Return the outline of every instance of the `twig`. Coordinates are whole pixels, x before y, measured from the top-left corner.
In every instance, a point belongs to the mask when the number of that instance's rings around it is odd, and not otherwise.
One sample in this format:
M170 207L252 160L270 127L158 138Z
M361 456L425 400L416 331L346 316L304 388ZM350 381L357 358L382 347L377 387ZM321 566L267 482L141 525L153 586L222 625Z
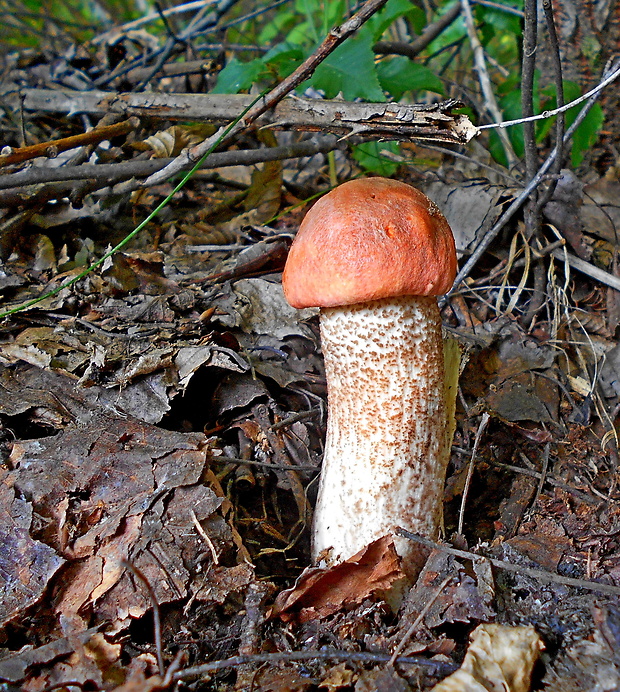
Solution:
M541 471L536 493L532 501L531 505L534 506L538 500L542 492L544 486L547 479L547 475L549 462L550 452L550 444L551 443L547 442L544 449L542 463Z
M332 29L317 50L297 68L294 72L261 98L255 105L250 108L243 118L225 132L219 131L201 143L182 152L174 161L161 171L153 175L145 182L146 186L155 185L165 181L171 176L191 166L213 147L216 141L223 144L253 123L258 117L271 108L294 89L311 76L317 66L322 62L369 18L385 4L388 0L367 0L362 6L359 11L341 25Z
M378 42L373 47L373 51L378 54L394 54L401 55L414 59L421 52L449 26L450 26L461 13L461 7L459 2L456 2L449 10L433 23L427 26L421 35L409 43L399 42Z
M57 295L66 288L70 287L89 274L95 269L103 264L111 257L133 239L168 203L174 196L186 183L201 163L200 158L195 166L184 175L181 180L174 188L147 216L142 222L128 234L115 246L86 268L70 279L60 284L54 289L14 307L3 311L0 315L0 320L33 306L50 297ZM232 122L224 132L234 127L244 115L243 111L236 120ZM207 150L204 155L205 158L220 140L216 140L212 145L211 150Z
M352 652L333 650L321 650L319 651L300 651L282 652L237 656L184 669L173 676L175 681L183 680L203 676L221 670L238 667L246 664L309 661L313 660L328 661L332 660L350 662L385 663L391 660L391 654L364 652ZM458 668L455 664L439 661L434 661L418 657L400 657L394 662L400 665L411 665L423 667L432 675L444 675Z
M568 263L571 267L592 278L620 292L620 278L593 265L567 252L563 252L560 250L553 250L552 255L560 261Z
M459 513L458 526L457 532L462 536L466 502L475 464L475 459L476 455L482 435L490 419L490 415L485 412L482 415L475 438L472 453L469 462L468 470L462 497L461 505Z
M158 601L152 586L140 569L127 560L123 560L122 565L137 579L141 582L147 591L153 611L154 641L159 671L161 676L165 676L165 666L163 657L163 653L161 631L161 621Z
M558 108L563 108L565 104L564 95L564 88L560 47L555 25L553 8L550 0L543 0L542 4L546 20L552 57L557 104ZM542 210L545 204L550 200L557 185L557 177L562 167L564 161L563 138L565 127L565 121L564 112L557 113L555 141L558 151L554 164L550 170L551 180L547 188L537 201L537 210Z
M474 67L477 73L483 96L485 108L494 119L501 120L501 113L497 104L486 66L483 47L478 37L474 23L469 0L460 0L463 18L474 56ZM506 133L499 132L499 135L510 167L516 164L518 160L514 152L509 138Z
M115 27L111 30L97 36L92 42L96 45L117 36L138 28L150 22L162 19L162 15L166 18L175 15L199 9L205 6L215 4L217 0L194 0L193 2L189 2L157 12L150 13L140 18Z
M85 164L78 166L67 166L56 168L34 167L27 170L0 176L0 190L9 189L37 184L73 180L81 180L98 181L107 186L123 180L148 176L162 169L175 158L159 158L154 159L105 164ZM299 158L327 152L346 146L332 137L331 141L315 142L309 141L275 147L212 153L198 167L202 170L238 165L252 165L263 162Z
M87 132L53 141L45 142L12 150L10 153L0 155L0 167L21 163L39 157L46 157L53 158L62 152L81 146L98 143L116 136L126 134L139 126L139 120L134 116L125 121L93 129Z
M500 3L493 2L489 0L472 0L473 4L479 5L495 9L499 11L514 15L515 16L522 17L524 16L524 12L516 8Z
M616 62L613 66L607 76L595 87L581 96L568 103L563 106L551 110L547 110L540 114L534 115L529 117L477 126L480 131L490 129L504 128L524 123L530 121L534 121L547 119L562 112L565 112L587 100L597 96L601 91L617 79L620 75L620 62Z
M406 644L421 623L428 612L443 590L454 577L451 575L444 579L431 596L415 620L405 633L394 651L387 665L393 667L400 653L404 648Z
M521 100L522 114L526 119L533 115L533 89L536 59L538 18L537 13L538 0L525 0L524 11L525 22L522 47L523 53L522 61L521 92ZM537 153L533 121L526 120L523 129L526 176L526 182L531 181L535 175Z
M558 155L558 148L554 147L536 175L512 203L496 223L480 241L471 255L459 272L448 296L458 289L460 285L468 275L498 234L507 224L529 196L532 191L541 183ZM565 148L569 143L575 131L584 119L597 99L601 89L597 88L593 92L588 100L564 135L562 144ZM617 67L614 67L612 75L620 76L620 62ZM445 296L438 301L442 306L447 301ZM606 77L603 83L610 83Z
M207 545L211 553L212 559L214 565L219 565L219 558L217 552L213 543L208 535L200 523L193 509L191 509L190 514L192 518L192 521L198 533L203 539Z
M572 487L567 484L557 480L547 474L545 482L552 486L568 492L584 502L593 505L600 505L600 500ZM490 459L488 463L498 468L500 468L520 474L529 476L541 480L542 474L534 470L500 462Z
M396 533L406 538L417 542L429 548L442 551L460 558L475 561L486 560L497 568L546 582L561 584L577 588L581 588L591 591L620 596L620 587L586 580L566 577L546 571L530 568L472 552L455 549L410 532L400 527L396 529Z

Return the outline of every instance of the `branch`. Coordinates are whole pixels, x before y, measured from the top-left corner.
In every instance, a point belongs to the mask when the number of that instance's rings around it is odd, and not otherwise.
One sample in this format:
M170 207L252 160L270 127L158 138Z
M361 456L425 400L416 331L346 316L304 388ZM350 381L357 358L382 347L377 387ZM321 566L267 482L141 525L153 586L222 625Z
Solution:
M607 71L608 76L603 79L597 86L576 99L562 106L552 110L547 110L540 114L529 117L477 126L479 131L490 129L504 128L532 121L547 119L556 115L567 111L586 100L596 96L605 88L617 79L620 75L620 62L618 62L611 68L611 72Z
M413 59L422 51L449 26L450 26L461 13L461 4L458 2L443 15L438 20L427 26L421 35L410 43L400 42L389 42L385 41L376 43L373 48L373 51L378 54L396 54L405 56Z
M460 102L452 100L431 104L365 103L291 97L284 99L269 112L257 117L254 123L257 127L327 132L342 136L362 135L367 138L415 140L445 144L466 144L479 132L465 115L452 115L451 110L460 107ZM73 114L82 113L101 116L107 113L148 117L158 119L224 123L232 121L253 103L253 96L240 95L157 93L123 93L96 91L86 92L34 89L26 89L22 92L23 108L27 110Z
M21 163L39 157L53 158L62 152L81 146L100 143L113 137L125 134L137 128L139 124L138 118L133 117L123 122L94 128L84 133L48 142L44 142L29 146L14 149L0 155L0 167Z
M367 0L356 14L341 25L332 29L317 50L288 77L276 86L254 105L250 109L241 120L229 129L222 138L222 132L218 132L200 144L184 151L170 164L166 168L147 179L145 185L154 185L166 180L172 175L190 167L212 148L216 142L224 144L257 120L259 116L272 108L289 93L312 75L317 66L352 34L359 29L366 20L386 4L387 0Z
M468 0L460 0L463 18L474 55L474 66L478 76L485 102L485 106L490 115L497 120L501 120L501 113L497 104L489 76L487 70L484 55L484 50L481 44L476 31L470 5ZM509 167L515 165L518 161L507 134L500 132L499 134L508 162Z
M454 293L469 274L478 261L495 238L528 198L532 191L538 187L555 161L560 149L556 146L550 153L536 175L512 203L496 223L480 241L471 255L458 273L450 292L439 300L441 305L445 304L447 297ZM597 88L592 90L590 97L566 132L562 140L562 148L566 148L570 142L575 131L582 122L597 99L601 89ZM620 65L611 68L611 75L620 73ZM603 83L610 83L604 73Z
M38 167L19 172L0 176L0 190L8 190L37 184L66 181L84 180L100 182L105 187L120 181L151 175L161 170L172 162L175 158L161 158L108 164L86 164L56 168ZM332 139L328 142L306 142L269 148L213 153L201 165L200 169L210 169L238 165L251 165L263 162L305 157L328 152L344 145Z

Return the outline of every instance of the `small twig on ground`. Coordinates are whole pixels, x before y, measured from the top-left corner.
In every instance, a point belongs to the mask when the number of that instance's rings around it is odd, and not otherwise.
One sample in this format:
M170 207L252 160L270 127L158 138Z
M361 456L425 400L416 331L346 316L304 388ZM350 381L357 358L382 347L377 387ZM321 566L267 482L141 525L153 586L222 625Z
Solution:
M549 464L550 450L551 446L549 442L547 442L543 451L542 466L539 480L535 496L532 500L531 504L532 508L536 503L541 495L542 491L547 479L548 466Z
M474 67L477 73L484 100L484 106L493 119L497 121L501 120L501 112L497 104L489 75L486 66L484 54L484 49L478 37L470 5L468 0L460 0L463 18L467 31L469 40L473 51L474 59ZM507 134L500 131L498 134L501 140L507 159L509 168L515 165L518 161L509 138Z
M191 509L190 514L193 523L199 535L202 537L210 551L212 559L214 565L219 565L219 558L215 547L213 543L208 535L200 523L193 509Z
M146 590L153 610L154 640L159 671L161 676L165 676L165 666L163 656L163 652L161 632L161 623L159 605L157 598L152 586L140 569L127 560L123 560L122 565L137 579L142 583Z
M460 558L474 561L487 560L493 567L549 583L555 583L596 592L620 596L620 587L581 579L566 577L543 570L534 569L475 553L456 549L409 532L402 528L397 528L396 533L406 538L417 542L429 548L442 551Z
M491 416L485 412L482 415L475 438L472 453L469 462L466 480L465 482L459 514L457 533L462 536L463 530L465 508L474 468L476 455L482 435L487 426Z
M447 585L454 577L452 575L445 578L433 593L415 620L405 633L396 647L387 665L393 667L400 653L404 648L410 638L417 629L432 606Z
M323 61L352 34L360 28L365 21L386 4L387 0L367 0L355 14L341 25L332 29L316 51L289 76L266 94L245 113L244 117L226 132L220 130L198 145L182 152L174 161L161 171L153 175L145 182L146 186L155 185L165 181L171 176L194 165L216 142L223 144L245 129L266 111L275 106L280 100L312 75L317 66Z
M590 263L564 251L559 249L553 251L552 254L556 259L567 264L574 269L600 282L601 283L614 289L620 292L620 278L595 266Z
M387 663L392 658L391 654L386 654L366 652L352 652L333 650L321 650L319 651L296 651L237 656L184 669L174 675L174 681L185 680L206 675L217 671L249 664L263 663L272 664L281 662L320 661L334 661L372 663ZM400 657L394 662L399 665L410 665L422 667L431 675L446 675L458 668L456 664L440 661L434 661L418 657Z

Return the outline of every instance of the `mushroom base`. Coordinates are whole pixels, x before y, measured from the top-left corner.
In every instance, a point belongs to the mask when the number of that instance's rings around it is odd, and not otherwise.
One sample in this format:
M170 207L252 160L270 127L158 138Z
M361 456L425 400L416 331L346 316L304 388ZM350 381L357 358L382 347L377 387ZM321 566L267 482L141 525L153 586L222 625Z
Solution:
M444 481L450 449L444 389L444 363L440 316L435 297L404 296L321 310L321 334L327 379L329 412L326 444L313 529L313 559L327 565L335 564L352 556L371 542L401 527L436 539L441 524ZM395 544L409 579L415 578L426 557L417 544L395 535Z

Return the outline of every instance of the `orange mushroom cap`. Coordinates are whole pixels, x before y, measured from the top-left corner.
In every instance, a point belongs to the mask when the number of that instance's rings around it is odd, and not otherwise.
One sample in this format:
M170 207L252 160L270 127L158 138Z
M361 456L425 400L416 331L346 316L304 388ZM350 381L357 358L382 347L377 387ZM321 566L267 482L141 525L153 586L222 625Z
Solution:
M454 238L448 223L435 204L420 191L404 183L384 178L366 178L344 183L321 198L308 212L290 249L282 280L285 296L292 307L332 307L406 295L428 296L444 294L452 287L457 268Z

